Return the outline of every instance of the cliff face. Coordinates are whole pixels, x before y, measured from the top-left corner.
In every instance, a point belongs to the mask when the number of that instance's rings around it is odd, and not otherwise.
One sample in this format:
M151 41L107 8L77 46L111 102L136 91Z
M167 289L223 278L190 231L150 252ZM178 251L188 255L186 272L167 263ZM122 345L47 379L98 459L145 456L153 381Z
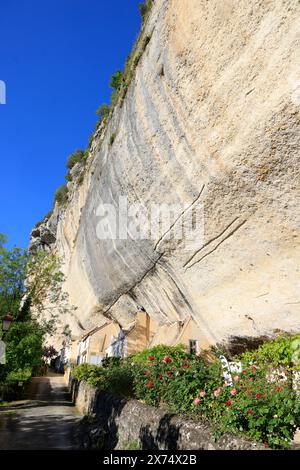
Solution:
M300 210L300 167L299 163L300 135L300 3L296 0L163 0L156 0L143 33L150 40L139 62L123 103L117 105L106 130L100 130L95 136L84 181L73 191L66 209L60 212L57 225L50 221L56 240L53 246L63 259L66 278L65 289L77 311L63 320L71 326L74 335L103 322L105 316L113 317L124 327L132 323L136 312L142 307L161 324L194 316L210 344L231 340L235 336L259 336L273 333L277 329L289 331L300 329ZM134 239L100 240L98 231L100 216L99 205L105 203L117 207L120 196L127 196L129 205L138 203L148 210L152 204L184 204L187 208L167 230L169 236L193 208L204 210L204 240L196 230L191 240L170 240L160 234L156 239L140 240Z

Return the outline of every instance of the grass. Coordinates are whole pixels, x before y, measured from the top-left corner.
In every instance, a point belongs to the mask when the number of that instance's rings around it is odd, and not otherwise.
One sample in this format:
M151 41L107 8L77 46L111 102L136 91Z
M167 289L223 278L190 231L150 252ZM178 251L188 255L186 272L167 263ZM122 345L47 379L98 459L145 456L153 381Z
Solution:
M122 450L141 450L141 446L139 441L135 440L136 441L129 441L123 444L121 451Z

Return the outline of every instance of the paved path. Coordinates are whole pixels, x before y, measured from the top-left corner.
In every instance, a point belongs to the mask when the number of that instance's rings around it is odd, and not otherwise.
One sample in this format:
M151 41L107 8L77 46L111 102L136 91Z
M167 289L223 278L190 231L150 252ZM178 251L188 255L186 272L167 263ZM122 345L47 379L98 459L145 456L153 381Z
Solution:
M0 450L25 449L31 450L42 449L75 449L73 434L76 424L81 417L71 402L62 375L51 374L46 377L33 378L30 393L30 400L17 403L0 411Z

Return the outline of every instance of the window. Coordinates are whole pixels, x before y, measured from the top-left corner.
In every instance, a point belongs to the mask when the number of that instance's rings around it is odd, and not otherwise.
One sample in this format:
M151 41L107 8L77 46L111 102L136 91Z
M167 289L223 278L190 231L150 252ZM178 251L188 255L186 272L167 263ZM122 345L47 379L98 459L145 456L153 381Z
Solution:
M189 353L191 354L195 354L199 351L198 344L198 340L194 340L190 339L189 342Z

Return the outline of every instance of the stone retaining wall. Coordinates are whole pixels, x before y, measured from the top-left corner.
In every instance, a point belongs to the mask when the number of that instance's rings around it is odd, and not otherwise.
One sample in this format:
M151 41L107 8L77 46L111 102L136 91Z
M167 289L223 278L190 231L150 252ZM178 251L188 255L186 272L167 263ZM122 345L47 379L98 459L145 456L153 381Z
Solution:
M138 444L141 449L176 450L216 450L220 449L231 450L248 450L265 449L261 445L247 439L225 434L216 443L211 428L207 423L191 420L164 410L146 405L136 400L120 398L103 393L82 382L80 384L73 382L71 387L73 399L80 411L86 415L81 422L78 434L82 447L93 449L123 449L130 443Z

